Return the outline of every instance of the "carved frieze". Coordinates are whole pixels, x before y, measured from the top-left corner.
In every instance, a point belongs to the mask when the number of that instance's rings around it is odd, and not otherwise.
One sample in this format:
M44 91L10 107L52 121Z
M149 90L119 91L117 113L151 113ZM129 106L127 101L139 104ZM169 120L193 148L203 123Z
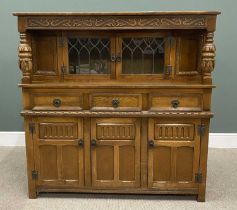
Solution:
M21 112L21 115L25 116L29 115L30 116L63 116L92 117L125 117L123 116L130 117L191 117L195 118L200 117L205 118L209 118L213 116L212 112L184 112L163 112L165 111L159 112L144 111L134 112L116 112L110 111L106 112L98 111L92 112L94 111L38 111L26 110Z
M101 29L105 28L116 29L121 28L119 29L126 28L124 29L131 28L145 28L149 29L156 28L168 28L172 27L185 28L206 28L206 18L203 16L199 16L191 15L189 16L142 16L138 17L130 16L90 16L62 17L53 16L43 17L27 17L27 28L32 29L43 28L41 29L48 28L52 28L63 29L67 28L76 29L78 28L83 29L96 29L100 28Z
M19 67L21 70L23 74L22 83L30 83L30 75L32 71L32 51L30 46L27 40L26 34L25 33L21 33L20 36L20 43L18 49L19 63Z

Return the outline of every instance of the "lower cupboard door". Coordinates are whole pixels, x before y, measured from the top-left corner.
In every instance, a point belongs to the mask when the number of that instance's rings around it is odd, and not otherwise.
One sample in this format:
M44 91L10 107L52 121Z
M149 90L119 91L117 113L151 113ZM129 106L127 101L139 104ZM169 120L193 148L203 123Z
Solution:
M196 119L169 120L165 119L149 119L149 130L148 153L148 187L151 188L169 189L190 188L194 188L198 187L195 181L195 174L198 173L199 161L200 136L199 136L197 131L200 120Z
M36 129L34 142L35 164L35 170L39 173L36 181L37 185L46 186L72 186L79 187L84 185L84 176L83 151L83 143L80 142L82 135L82 124L81 120L75 119L59 119L51 118L45 119L36 119Z
M92 172L92 186L100 188L101 187L111 188L128 187L140 187L140 119L131 119L123 118L125 119L107 118L109 119L101 118L96 119L92 119L91 142L91 150Z

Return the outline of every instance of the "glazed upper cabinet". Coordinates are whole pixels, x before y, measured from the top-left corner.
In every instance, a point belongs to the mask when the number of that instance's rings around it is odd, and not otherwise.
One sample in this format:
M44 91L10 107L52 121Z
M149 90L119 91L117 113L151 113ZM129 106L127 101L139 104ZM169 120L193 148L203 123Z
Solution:
M138 80L149 77L149 79L173 79L179 76L183 76L196 75L200 74L200 68L198 62L201 53L202 37L199 33L185 32L159 31L161 32L142 32L138 33L130 32L111 33L75 32L65 32L45 35L40 36L38 35L32 38L34 51L33 59L37 56L37 61L34 65L34 74L37 75L57 76L58 79L65 80L75 78L81 79L106 80L112 79L123 80L134 78Z
M66 74L70 75L85 76L93 75L94 78L108 78L115 79L128 78L140 75L146 75L155 76L160 75L160 77L170 69L171 51L173 38L167 33L143 33L139 34L135 33L122 33L94 35L80 33L68 34L62 38L64 43L65 43L63 51L65 62L65 66Z

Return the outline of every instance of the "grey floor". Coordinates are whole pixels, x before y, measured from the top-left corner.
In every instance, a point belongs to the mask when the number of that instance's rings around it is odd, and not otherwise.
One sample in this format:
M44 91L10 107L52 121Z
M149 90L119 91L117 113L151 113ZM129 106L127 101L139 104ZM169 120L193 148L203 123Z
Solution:
M219 210L228 209L233 210L237 209L237 149L209 149L208 173L207 192L206 203L197 203L194 196L176 196L124 195L109 195L87 194L43 194L39 196L39 198L31 200L27 198L26 168L25 161L25 151L23 147L0 147L0 210L12 210L10 209L24 210L50 209L51 210L68 209L93 210L91 209L116 210L132 210L147 209L151 210L156 209L170 209L174 210L179 209L195 210L206 209Z

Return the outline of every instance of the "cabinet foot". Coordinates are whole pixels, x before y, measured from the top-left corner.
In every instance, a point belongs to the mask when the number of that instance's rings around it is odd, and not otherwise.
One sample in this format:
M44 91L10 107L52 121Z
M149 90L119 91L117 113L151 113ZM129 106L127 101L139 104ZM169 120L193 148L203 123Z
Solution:
M204 180L203 183L199 185L199 189L197 197L197 201L200 202L205 202L206 192L206 183Z
M37 194L36 191L29 191L28 195L29 199L36 199L37 198Z
M205 194L198 194L197 197L197 201L200 202L205 202Z

